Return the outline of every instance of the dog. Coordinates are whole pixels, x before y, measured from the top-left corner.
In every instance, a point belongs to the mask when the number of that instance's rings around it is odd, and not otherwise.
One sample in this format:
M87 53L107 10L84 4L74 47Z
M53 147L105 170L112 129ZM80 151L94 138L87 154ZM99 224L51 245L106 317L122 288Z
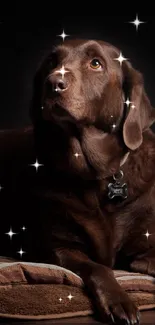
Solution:
M122 289L114 277L113 269L120 268L136 272L140 272L155 276L155 164L155 136L150 127L155 122L155 112L145 91L143 75L133 67L129 60L119 61L120 50L108 43L99 40L69 39L55 46L39 67L35 75L32 100L30 110L30 116L32 121L35 155L42 166L35 177L31 186L32 203L36 202L34 211L31 207L31 214L36 215L39 235L35 249L39 252L41 261L56 264L69 269L81 277L99 315L103 320L107 319L115 322L123 321L127 324L134 324L139 323L140 315L137 307ZM145 233L150 234L148 239Z

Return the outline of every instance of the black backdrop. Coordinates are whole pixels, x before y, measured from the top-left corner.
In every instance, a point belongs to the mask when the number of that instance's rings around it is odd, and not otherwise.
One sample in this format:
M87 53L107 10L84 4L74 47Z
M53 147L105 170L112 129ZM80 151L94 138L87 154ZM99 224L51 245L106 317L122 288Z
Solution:
M145 86L147 92L154 107L155 105L155 91L154 87L155 79L155 44L154 40L155 26L155 16L145 16L138 13L139 19L147 23L140 25L138 31L136 31L136 26L127 22L135 20L137 12L132 12L131 16L66 16L60 15L61 7L61 3L58 11L50 11L49 7L43 8L43 3L40 10L32 13L30 9L27 11L23 9L13 12L6 10L0 12L0 55L0 129L24 126L30 123L29 114L29 105L32 93L32 84L34 75L39 63L51 47L54 42L60 39L57 35L61 33L63 28L71 37L81 37L101 39L112 43L116 46L120 48L124 56L130 60L134 66L144 74Z

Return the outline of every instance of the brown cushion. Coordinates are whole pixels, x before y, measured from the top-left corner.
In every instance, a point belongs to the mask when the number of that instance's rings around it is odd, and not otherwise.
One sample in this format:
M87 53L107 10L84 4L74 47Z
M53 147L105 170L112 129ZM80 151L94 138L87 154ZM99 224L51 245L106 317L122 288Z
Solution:
M55 265L36 263L23 262L19 261L14 262L10 259L2 258L0 260L0 317L6 317L20 319L53 319L89 315L93 315L94 312L92 303L85 290L84 284L81 278L69 270L60 267ZM114 274L117 280L135 302L140 310L155 309L155 280L153 277L137 273L131 273L119 270L114 270Z

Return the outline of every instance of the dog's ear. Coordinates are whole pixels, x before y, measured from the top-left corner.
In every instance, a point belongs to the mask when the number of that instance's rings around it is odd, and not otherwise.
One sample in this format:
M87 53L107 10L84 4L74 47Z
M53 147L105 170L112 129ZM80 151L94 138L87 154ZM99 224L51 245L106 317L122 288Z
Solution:
M51 55L45 55L38 67L35 74L33 82L32 97L30 105L29 114L33 124L38 120L40 120L42 115L43 96L43 93L45 78L46 77L49 70L49 66L51 61Z
M39 111L41 111L41 103L42 85L41 71L42 70L38 69L34 77L32 91L32 96L30 104L29 114L32 122L34 125L34 123L37 118L39 114Z
M125 121L123 125L123 138L125 143L127 147L133 150L137 149L141 144L143 140L143 136L142 133L154 123L155 119L155 109L152 108L150 101L145 91L143 77L141 73L133 68L131 64L127 61L125 61L122 66L123 72L125 96L127 100L127 96L131 102Z
M32 123L35 124L35 121L39 119L40 119L41 116L42 98L44 74L44 64L40 65L35 74L33 82L32 97L31 99L29 113Z

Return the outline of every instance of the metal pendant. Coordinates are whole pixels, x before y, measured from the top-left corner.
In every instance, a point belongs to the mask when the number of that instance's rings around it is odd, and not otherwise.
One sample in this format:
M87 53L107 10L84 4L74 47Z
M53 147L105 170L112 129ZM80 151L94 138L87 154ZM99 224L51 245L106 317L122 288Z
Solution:
M108 191L109 189L108 196L111 200L112 199L115 197L120 197L124 199L126 199L128 196L128 190L127 185L126 183L122 183L120 182L122 179L124 175L122 170L121 169L117 175L113 175L113 178L115 182L113 183L109 183L108 186Z

